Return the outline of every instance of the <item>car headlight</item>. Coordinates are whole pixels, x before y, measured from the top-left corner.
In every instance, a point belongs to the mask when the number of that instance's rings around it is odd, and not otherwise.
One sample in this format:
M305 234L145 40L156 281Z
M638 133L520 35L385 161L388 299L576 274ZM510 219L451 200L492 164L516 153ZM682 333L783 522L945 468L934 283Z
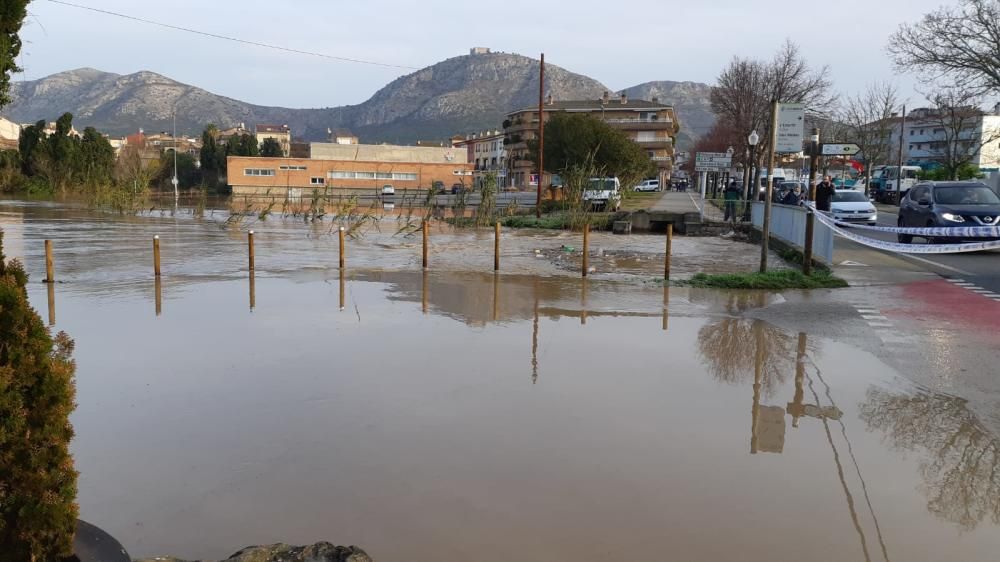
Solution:
M957 215L952 213L942 213L941 217L948 221L958 223L965 222L965 219L961 215Z

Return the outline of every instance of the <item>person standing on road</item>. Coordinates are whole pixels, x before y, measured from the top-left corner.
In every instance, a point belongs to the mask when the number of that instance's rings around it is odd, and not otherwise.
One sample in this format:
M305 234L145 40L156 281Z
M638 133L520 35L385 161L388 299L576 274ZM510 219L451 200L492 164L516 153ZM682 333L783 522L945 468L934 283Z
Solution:
M742 191L735 180L729 183L724 192L725 210L725 215L724 220L727 221L731 220L736 221L737 219L737 215L736 202L740 199Z
M816 189L815 204L817 210L822 211L829 212L831 208L831 204L835 189L830 175L826 175L821 183L817 185Z

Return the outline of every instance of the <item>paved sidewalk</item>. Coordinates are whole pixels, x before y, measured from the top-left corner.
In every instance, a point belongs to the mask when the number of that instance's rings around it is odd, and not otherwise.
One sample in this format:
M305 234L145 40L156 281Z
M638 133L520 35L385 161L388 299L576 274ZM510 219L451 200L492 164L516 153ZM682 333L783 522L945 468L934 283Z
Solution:
M652 211L663 211L677 213L699 213L699 208L695 198L696 194L693 192L676 192L666 191L663 195L650 209Z

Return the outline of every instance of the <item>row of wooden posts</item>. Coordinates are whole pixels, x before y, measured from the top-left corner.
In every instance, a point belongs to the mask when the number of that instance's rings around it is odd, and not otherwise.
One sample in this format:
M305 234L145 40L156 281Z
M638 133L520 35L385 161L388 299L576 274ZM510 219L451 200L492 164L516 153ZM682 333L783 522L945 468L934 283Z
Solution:
M53 248L52 240L45 240L45 247L46 283L55 283ZM671 264L673 225L668 222L667 229L664 268L664 279L669 281ZM589 271L589 225L585 225L583 232L583 242L581 275L587 278ZM422 268L429 269L429 223L425 221L422 224ZM158 235L153 237L153 248L154 274L156 278L161 277L160 240ZM500 249L501 227L498 221L495 225L494 256L494 271L500 271ZM339 227L339 266L342 271L346 267L345 233L344 227ZM250 230L247 235L249 267L249 272L255 272L254 230Z

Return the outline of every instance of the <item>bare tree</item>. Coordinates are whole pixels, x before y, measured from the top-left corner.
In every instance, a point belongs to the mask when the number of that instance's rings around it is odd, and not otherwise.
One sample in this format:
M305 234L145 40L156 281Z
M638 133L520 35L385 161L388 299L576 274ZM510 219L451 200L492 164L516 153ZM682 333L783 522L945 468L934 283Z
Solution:
M117 182L120 188L137 192L145 192L160 170L160 160L143 160L143 147L135 145L128 145L123 147L119 156L115 170Z
M971 89L981 94L1000 91L1000 0L961 0L958 7L944 7L925 15L921 21L915 24L903 24L891 37L887 49L900 71L910 71L914 69L928 73L932 79L948 78L951 82L964 89Z
M873 166L889 162L893 145L893 135L895 128L894 116L898 102L898 89L893 84L876 82L868 86L867 90L845 100L839 119L846 127L847 139L860 147L865 162L865 190L867 195L871 181L871 171Z
M720 74L711 94L711 107L718 120L725 122L736 134L740 144L735 147L740 155L750 152L750 160L758 170L764 151L758 147L752 150L746 139L755 129L763 140L768 138L770 126L770 109L772 101L805 103L808 113L815 115L828 115L836 99L830 88L829 70L826 66L813 70L801 55L798 46L787 40L770 62L735 57ZM755 182L748 182L747 189L750 198L750 184Z
M933 160L940 164L950 179L959 180L959 170L974 163L984 146L1000 140L1000 129L988 127L985 117L986 113L982 110L983 98L973 91L959 87L945 87L926 95L933 105L922 120L932 129L933 139L929 144L929 151Z

